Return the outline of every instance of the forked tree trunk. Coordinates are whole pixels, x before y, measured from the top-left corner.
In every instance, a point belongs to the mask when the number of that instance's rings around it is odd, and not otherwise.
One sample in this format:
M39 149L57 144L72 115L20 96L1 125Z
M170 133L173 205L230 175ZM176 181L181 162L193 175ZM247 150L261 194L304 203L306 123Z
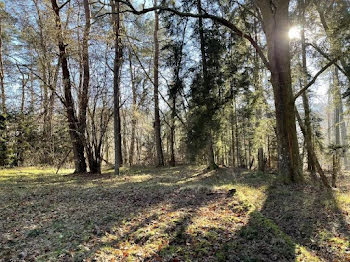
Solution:
M64 96L65 100L64 103L66 110L68 120L69 132L72 143L73 152L74 156L75 170L76 173L86 173L86 165L84 153L84 144L79 134L78 123L74 107L74 102L72 94L72 88L70 78L70 74L69 70L66 50L66 46L63 40L61 22L59 13L60 9L57 4L56 0L51 0L52 7L55 13L55 20L56 24L57 36L59 51L59 56L61 63L62 74L64 91Z
M295 113L294 108L294 97L291 84L290 53L289 40L287 35L289 28L289 15L288 11L289 5L289 0L280 0L272 1L266 0L256 1L256 2L261 11L264 25L264 29L266 37L268 50L268 57L271 75L271 82L273 87L276 115L276 120L278 143L279 165L279 173L283 176L286 183L299 183L304 181L301 167L296 129Z

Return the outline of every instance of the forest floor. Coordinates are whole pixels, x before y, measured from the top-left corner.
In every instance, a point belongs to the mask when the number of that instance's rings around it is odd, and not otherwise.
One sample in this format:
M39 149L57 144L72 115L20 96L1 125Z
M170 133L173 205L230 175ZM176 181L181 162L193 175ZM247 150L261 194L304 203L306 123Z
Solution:
M276 175L271 173L265 174L225 168L209 172L202 167L188 166L181 166L173 168L123 168L121 176L115 177L110 169L100 176L80 176L69 174L70 170L64 170L56 175L54 169L22 168L0 170L0 261L175 261L350 261L350 177L348 176L339 181L340 189L330 192L322 191L317 187L308 185L300 186L287 186L280 183Z

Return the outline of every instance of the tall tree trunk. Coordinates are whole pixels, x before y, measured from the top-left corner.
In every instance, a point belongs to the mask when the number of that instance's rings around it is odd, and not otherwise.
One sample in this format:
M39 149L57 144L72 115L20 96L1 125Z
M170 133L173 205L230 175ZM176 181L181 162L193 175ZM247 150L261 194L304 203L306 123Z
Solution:
M235 140L236 148L236 157L237 165L238 167L242 167L241 149L240 146L239 133L238 124L237 107L236 99L235 96L233 100L234 106L234 113L235 131L235 136L236 142Z
M121 111L121 122L123 127L122 130L122 145L123 159L123 163L127 163L128 161L128 144L127 137L128 131L127 127L127 123L126 119L127 119L126 113L128 113L124 110L125 111Z
M265 101L263 92L263 88L261 84L260 75L260 70L259 57L257 52L255 49L254 56L254 65L255 69L253 75L253 79L255 87L256 92L258 97L258 101ZM263 144L261 143L258 149L258 170L264 173L265 169L265 162L263 150ZM261 123L261 120L263 116L263 112L262 108L259 104L256 110L256 123L255 125L257 129ZM255 40L258 44L259 41L258 36L258 23L257 19L254 19L254 36Z
M162 147L161 134L161 128L159 110L159 93L158 95L159 89L159 45L158 35L159 27L159 20L158 11L155 11L154 34L154 90L154 115L155 119L154 122L155 140L157 156L157 166L164 166L164 160ZM154 0L154 6L157 6L157 0Z
M318 160L314 150L313 145L313 144L309 142L311 141L305 140L307 149L311 152L311 155L310 155L313 159L314 164L315 162L315 167L321 178L321 180L323 184L326 188L330 188L330 186L327 178L323 171L323 170ZM299 123L300 128L305 137L306 135L306 128L296 108L295 107L296 116Z
M79 124L79 134L81 137L85 137L86 126L87 110L89 98L88 94L89 90L90 79L89 56L89 37L91 25L90 19L90 13L89 0L84 0L83 4L84 6L85 21L85 25L82 42L82 54L83 74L83 78L82 89L80 93L79 102L79 114L78 118ZM90 171L93 169L95 169L91 167L95 164L91 162L89 157L88 159ZM93 171L98 171L97 169Z
M200 45L202 60L202 66L204 85L208 85L209 83L209 78L207 65L205 48L204 29L203 24L203 20L200 16L198 20L199 22L199 27ZM208 146L207 144L208 151L209 169L215 169L218 167L215 162L214 147L213 139L213 135L210 127L209 126L208 139ZM202 14L201 0L197 0L197 6L198 14Z
M268 51L269 68L271 72L271 82L273 87L276 115L276 121L278 142L279 166L279 173L283 176L286 183L298 183L304 180L301 168L296 127L294 104L294 97L291 84L290 53L289 41L287 34L289 27L289 0L280 0L272 1L266 0L256 1L256 2L261 11L263 19Z
M303 81L302 83L303 87L307 85L307 63L306 52L305 29L305 11L306 5L305 0L299 0L299 4L301 12L301 20L302 28L301 32L302 54L302 64L303 78L302 76ZM309 104L308 92L307 91L302 94L303 105L305 117L304 122L305 120L305 135L304 139L309 141L306 142L312 144L312 130L310 116L310 112L311 112ZM310 172L312 178L316 178L316 173L315 175L316 170L314 160L313 162L312 152L310 152L310 147L307 147L307 157L308 163L307 168Z
M340 124L341 99L341 95L339 87L339 79L338 79L336 70L335 70L333 78L333 92L334 112L334 117L335 117L334 121L335 135L334 140L335 138L335 145L337 146L341 146Z
M75 169L76 173L86 173L86 165L84 153L84 144L79 133L78 124L78 120L75 113L74 102L72 94L72 88L70 78L70 74L69 70L66 50L66 46L63 40L62 31L61 21L59 13L60 9L57 4L56 0L51 0L52 7L55 13L55 18L57 34L57 38L59 51L59 58L61 62L62 76L63 80L64 94L64 103L66 110L68 120L69 132L72 143L74 157Z
M118 0L111 0L112 10L113 16L112 14L114 27L115 37L115 47L114 68L113 66L114 74L113 84L114 88L114 133L115 155L115 174L119 176L119 169L122 164L122 149L121 130L120 107L120 78L119 76L120 72L122 51L120 35L119 36L120 26L120 4Z
M332 105L331 106L332 101L331 97L332 93L331 83L330 82L329 88L327 92L327 141L328 145L331 145L331 141L332 141L331 137L332 125L332 115L331 111Z
M171 166L175 166L176 162L175 161L175 126L176 108L176 94L173 94L172 100L172 111L171 115L170 134L170 156L171 156L170 160L170 164Z
M6 97L4 79L4 70L3 61L2 48L3 50L2 43L2 20L0 16L0 81L1 99L1 105L2 113L5 114L6 114Z
M333 167L332 186L336 188L336 179L338 175L341 171L340 162L340 156L342 148L341 133L341 118L342 104L338 73L336 67L334 72L333 79L333 92L334 114L334 132L335 146L333 158Z
M234 100L232 100L232 104L231 121L231 145L232 163L232 167L236 167L236 163L235 146L235 112L236 114L235 109Z
M129 65L131 82L132 92L132 110L131 129L130 147L129 152L129 165L132 166L134 162L135 140L135 135L137 119L136 115L137 113L137 97L136 88L135 77L133 73L132 64L132 58L131 51L129 48Z
M343 118L342 113L343 113L341 93L339 85L339 81L338 70L339 69L335 68L334 79L337 83L337 84L333 86L333 96L335 104L334 103L335 109L335 115L339 114L339 119L334 119L338 123L335 129L336 134L335 135L337 141L337 137L339 137L339 143L336 141L336 145L340 145L342 143L347 145L347 140L346 127L342 120ZM322 9L319 1L316 1L315 4L320 17L320 20L322 24L330 43L331 51L334 54L340 54L341 50L340 49L341 45L335 36L334 33L327 24L328 20L326 16L328 10ZM333 8L334 3L344 7L348 7L348 5L345 1L333 2L330 8ZM344 164L346 168L349 168L349 165L347 157L347 153L345 150L344 159ZM343 67L347 66L346 65L345 60L341 56L340 61ZM337 130L337 127L337 126L341 125L342 141L340 139L339 126ZM350 80L350 74L345 74L349 82ZM333 160L339 161L340 157L338 156ZM339 152L334 152L337 154ZM337 165L341 166L339 163Z
M339 113L338 125L340 130L340 143L342 146L346 146L348 142L347 135L347 131L346 124L344 120L344 111L342 98L341 91L339 76L338 68L335 67L334 71L335 83L334 88L335 88L334 92L335 92L334 96L336 97L336 102L335 107L338 107ZM347 156L347 152L346 148L343 148L344 154L343 159L344 157L344 167L345 169L349 169L349 164Z
M89 39L91 24L91 18L90 11L89 0L84 0L83 5L84 5L85 25L82 41L82 50L81 55L82 59L83 79L81 87L80 95L79 100L79 133L81 137L85 136L86 127L87 123L87 110L89 99L88 93L89 93L90 78L89 55ZM89 169L91 173L101 174L100 150L95 146L86 146L86 152L87 150ZM94 114L92 117L95 118Z

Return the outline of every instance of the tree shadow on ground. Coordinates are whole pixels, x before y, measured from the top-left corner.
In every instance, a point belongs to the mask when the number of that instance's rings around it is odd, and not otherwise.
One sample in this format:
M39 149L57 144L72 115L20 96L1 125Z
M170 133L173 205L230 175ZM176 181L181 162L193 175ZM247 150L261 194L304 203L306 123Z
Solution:
M221 201L221 205L226 205L234 214L236 224L242 222L241 228L231 224L232 228L227 228L230 224L213 226L209 225L205 229L206 234L191 235L182 233L183 239L179 241L178 234L174 235L168 245L154 255L149 257L146 261L159 261L159 256L166 261L176 260L183 261L190 257L192 261L307 261L350 261L349 225L343 212L339 206L335 197L331 191L321 191L317 188L310 186L286 186L275 181L267 184L266 199L261 207L251 208L248 203L227 200ZM240 177L238 183L253 187L262 186L262 180ZM188 227L193 222L190 217L186 217L186 222L180 232L189 232ZM240 217L245 217L247 222L237 220L237 212Z
M307 261L312 261L317 258L327 261L348 261L349 257L343 252L350 251L349 240L349 227L332 193L333 192L320 192L311 187L298 187L278 185L272 185L267 192L267 197L264 204L260 210L253 211L250 215L249 222L238 232L233 240L227 243L232 249L226 253L228 261L294 261L298 258Z
M45 174L45 171L33 173L23 171L3 179L0 184L0 207L2 211L0 215L0 261L35 260L48 260L52 259L62 261L78 260L91 255L99 246L99 240L107 234L114 234L119 227L138 216L146 217L144 223L139 225L140 228L156 219L157 213L163 206L172 204L169 198L181 201L182 195L173 192L181 187L176 182L202 171L197 168L185 167L178 167L169 169L135 169L127 170L122 176L116 177L109 172L99 177L88 177L73 175L63 175ZM139 230L135 228L130 232Z
M309 261L316 256L327 261L347 261L346 256L349 246L346 221L332 193L320 192L315 188L307 186L301 187L285 186L276 182L276 176L271 174L255 174L240 170L238 175L229 168L211 172L201 169L181 166L176 168L146 169L134 169L126 170L124 176L114 177L109 172L100 178L84 180L84 177L64 176L56 178L49 176L39 183L35 177L32 184L25 185L31 190L20 189L15 181L11 181L11 187L0 193L0 208L4 208L0 216L0 246L0 256L5 260L37 260L78 261L82 260L117 261L285 261L294 261L297 257L308 256L305 261ZM266 198L261 205L252 206L251 201L244 198L250 188L249 195L265 191ZM233 187L237 188L237 193L232 196L227 194L227 190Z

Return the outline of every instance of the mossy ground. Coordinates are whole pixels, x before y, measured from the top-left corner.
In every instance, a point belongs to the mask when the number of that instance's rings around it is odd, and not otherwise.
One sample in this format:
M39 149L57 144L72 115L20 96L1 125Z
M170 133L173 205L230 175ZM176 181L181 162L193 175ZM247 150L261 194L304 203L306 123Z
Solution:
M280 184L275 174L263 174L239 170L225 169L206 171L203 167L187 166L180 166L173 168L123 168L121 176L115 177L110 169L100 176L81 176L71 175L72 170L63 170L57 175L53 169L24 168L0 170L0 261L219 261L350 261L349 223L350 201L350 185L347 178L339 181L340 189L335 192L326 192L312 186L287 186ZM237 192L232 196L226 193L233 187Z

